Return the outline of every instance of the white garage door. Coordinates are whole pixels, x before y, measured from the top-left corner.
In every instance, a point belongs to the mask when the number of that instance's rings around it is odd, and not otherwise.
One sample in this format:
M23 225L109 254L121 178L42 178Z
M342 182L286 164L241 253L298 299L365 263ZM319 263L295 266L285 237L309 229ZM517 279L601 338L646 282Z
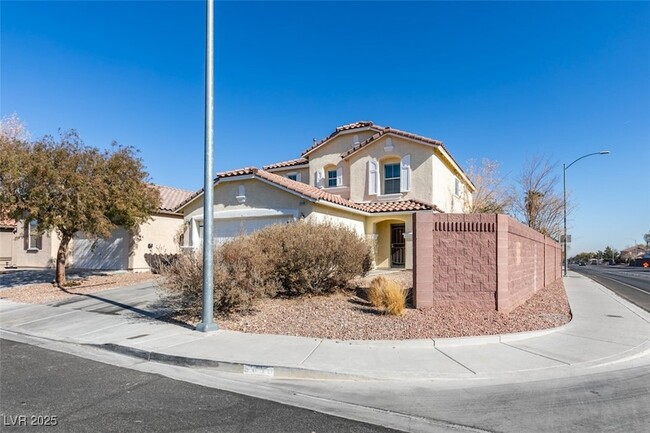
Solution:
M118 228L112 232L110 239L89 239L84 235L80 233L76 233L72 241L72 268L79 269L108 270L124 270L128 268L129 241L130 235L124 228Z
M293 221L293 217L289 215L281 215L277 216L254 217L230 219L216 219L214 223L214 238L216 243L220 244L228 240L241 234L248 234L272 224L282 224Z

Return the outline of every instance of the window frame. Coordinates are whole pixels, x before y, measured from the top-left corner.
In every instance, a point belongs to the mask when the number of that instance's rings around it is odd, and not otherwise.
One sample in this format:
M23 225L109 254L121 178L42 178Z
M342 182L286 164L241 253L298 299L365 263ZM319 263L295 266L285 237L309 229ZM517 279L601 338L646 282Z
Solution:
M327 179L326 187L329 188L333 188L339 186L338 183L338 172L336 168L332 169L326 170L326 181Z
M382 195L397 194L401 194L401 164L399 161L395 161L391 160L386 162L382 164L383 168L382 173L383 173L382 180ZM387 171L390 167L392 176L390 177L387 176ZM390 181L391 189L388 188L389 183Z
M31 220L27 225L27 251L40 251L42 248L42 234L38 233L38 222L35 220Z

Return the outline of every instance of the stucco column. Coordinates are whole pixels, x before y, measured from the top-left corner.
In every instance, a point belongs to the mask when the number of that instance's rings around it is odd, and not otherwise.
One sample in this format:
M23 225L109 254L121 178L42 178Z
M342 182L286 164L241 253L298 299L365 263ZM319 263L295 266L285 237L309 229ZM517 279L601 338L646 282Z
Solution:
M200 239L198 231L198 227L197 222L195 218L190 219L190 246L194 249L199 247L201 242Z
M370 233L365 235L365 237L366 241L370 243L371 247L372 266L372 270L376 268L376 253L378 237L378 234L374 233Z
M404 235L405 247L405 269L413 269L413 214L411 217L407 217L405 223L405 231Z

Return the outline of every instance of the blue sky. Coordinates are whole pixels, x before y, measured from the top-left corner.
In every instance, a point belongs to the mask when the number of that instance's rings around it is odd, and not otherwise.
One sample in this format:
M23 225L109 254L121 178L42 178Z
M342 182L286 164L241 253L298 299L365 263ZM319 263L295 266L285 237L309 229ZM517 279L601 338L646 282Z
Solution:
M567 185L577 207L569 221L573 242L569 252L628 247L650 230L650 194L647 188L650 159L650 2L506 2L376 2L216 2L215 7L215 170L257 166L298 157L314 138L321 139L339 125L365 120L442 140L462 166L467 160L487 158L500 162L502 174L513 180L527 159L539 153L559 163L557 174L561 180L561 165L587 153L607 149L612 154L584 159L567 171ZM138 147L154 182L192 190L202 187L204 43L205 9L204 2L95 2L1 1L0 116L17 113L35 137L75 127L88 144L105 148L113 141Z

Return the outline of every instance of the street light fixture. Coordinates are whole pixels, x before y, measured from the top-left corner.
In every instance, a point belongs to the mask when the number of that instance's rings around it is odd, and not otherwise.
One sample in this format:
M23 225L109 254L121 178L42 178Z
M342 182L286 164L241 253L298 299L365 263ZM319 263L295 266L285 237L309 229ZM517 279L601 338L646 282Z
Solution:
M568 268L567 243L567 211L566 188L566 170L574 164L580 160L590 156L596 155L600 155L609 154L611 151L605 150L584 155L578 158L569 164L563 164L563 199L564 221L564 231L563 241L564 263L564 271L563 276L566 277Z

